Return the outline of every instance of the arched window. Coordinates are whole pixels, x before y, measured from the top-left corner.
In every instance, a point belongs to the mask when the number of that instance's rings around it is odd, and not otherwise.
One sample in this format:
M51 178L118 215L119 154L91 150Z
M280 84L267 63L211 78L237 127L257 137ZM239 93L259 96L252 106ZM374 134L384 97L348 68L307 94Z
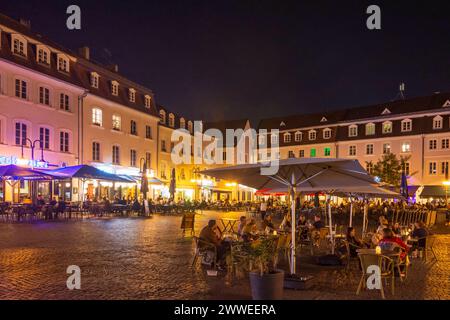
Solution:
M160 123L165 124L166 124L166 113L165 111L161 109L160 112Z

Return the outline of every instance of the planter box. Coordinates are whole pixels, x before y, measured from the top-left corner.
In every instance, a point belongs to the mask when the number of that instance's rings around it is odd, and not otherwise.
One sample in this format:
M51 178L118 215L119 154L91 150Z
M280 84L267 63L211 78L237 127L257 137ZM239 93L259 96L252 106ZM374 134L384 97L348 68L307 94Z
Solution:
M256 272L250 272L249 275L250 281L253 300L279 300L283 299L283 287L284 271L278 269L277 272L269 274L265 274L262 276Z
M306 276L290 275L286 275L286 276L284 280L284 288L286 289L301 290L307 290L311 288L314 283L314 277L312 276Z

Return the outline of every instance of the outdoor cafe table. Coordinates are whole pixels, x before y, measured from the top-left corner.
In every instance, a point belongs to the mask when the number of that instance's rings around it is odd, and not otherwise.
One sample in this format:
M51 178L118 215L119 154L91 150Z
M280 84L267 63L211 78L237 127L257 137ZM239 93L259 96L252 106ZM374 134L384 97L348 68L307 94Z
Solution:
M398 257L400 254L400 252L390 251L382 250L381 253L381 255L388 256L386 257L393 258ZM376 249L359 249L358 248L357 253L366 254L377 254L376 251Z
M220 220L222 224L223 228L222 233L231 232L232 232L234 231L234 227L238 219L226 218L221 218Z

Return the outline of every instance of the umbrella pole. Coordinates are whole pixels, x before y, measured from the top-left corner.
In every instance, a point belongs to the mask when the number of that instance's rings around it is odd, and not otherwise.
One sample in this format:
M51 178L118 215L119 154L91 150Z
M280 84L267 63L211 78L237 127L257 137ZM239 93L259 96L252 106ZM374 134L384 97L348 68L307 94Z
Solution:
M296 210L295 205L296 207L295 200L296 191L295 182L295 175L296 174L292 173L291 190L291 269L290 271L291 275L295 274L296 272L296 214L295 212Z
M350 198L350 214L349 223L349 227L352 227L353 211L353 202L351 196Z
M330 233L331 249L331 253L334 254L334 239L332 223L331 205L331 195L329 195L328 203L327 207L328 211L329 229Z

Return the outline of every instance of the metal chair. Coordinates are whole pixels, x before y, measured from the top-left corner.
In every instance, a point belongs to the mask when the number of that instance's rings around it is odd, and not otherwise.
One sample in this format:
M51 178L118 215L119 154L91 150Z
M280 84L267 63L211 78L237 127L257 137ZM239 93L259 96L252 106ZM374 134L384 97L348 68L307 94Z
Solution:
M200 257L204 258L210 251L213 255L213 261L211 264L214 269L216 267L217 253L217 249L215 245L206 241L203 240L198 237L194 236L193 238L195 243L195 251L193 260L191 266L194 267L195 266L199 256Z
M362 274L356 293L358 296L361 290L361 289L366 287L366 283L369 278L375 276L372 274L367 272L369 267L374 266L378 266L380 273L380 288L375 288L380 290L382 298L385 299L385 296L383 284L383 279L386 285L390 279L391 283L391 292L393 296L395 292L394 263L392 259L386 256L379 254L363 253L359 253L358 256L361 262Z

